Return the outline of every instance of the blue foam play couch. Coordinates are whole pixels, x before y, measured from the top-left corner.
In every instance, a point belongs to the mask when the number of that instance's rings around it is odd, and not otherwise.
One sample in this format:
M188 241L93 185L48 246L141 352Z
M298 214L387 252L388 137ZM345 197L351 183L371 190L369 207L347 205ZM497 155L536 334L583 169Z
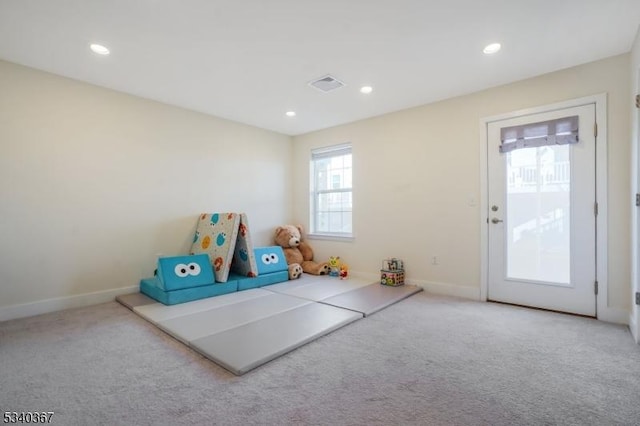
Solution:
M224 283L211 283L207 285L170 291L165 291L160 288L159 280L156 276L152 278L142 279L140 283L140 292L166 305L173 305L234 292L238 290L238 282L229 280Z
M288 280L288 267L284 253L280 246L273 246L271 247L265 247L255 248L254 251L258 274L256 277L245 277L234 274L230 274L230 279L236 279L238 282L238 291L260 287L281 282Z
M192 288L210 284L214 282L214 275L210 263L208 254L199 254L197 255L184 256L164 257L158 259L157 276L157 284L162 290L169 291Z
M249 277L233 273L229 274L226 282L216 282L208 254L202 254L159 258L155 277L142 279L140 283L140 292L166 305L172 305L201 299L273 284L288 280L288 267L282 248L278 246L254 248L258 274L254 277Z

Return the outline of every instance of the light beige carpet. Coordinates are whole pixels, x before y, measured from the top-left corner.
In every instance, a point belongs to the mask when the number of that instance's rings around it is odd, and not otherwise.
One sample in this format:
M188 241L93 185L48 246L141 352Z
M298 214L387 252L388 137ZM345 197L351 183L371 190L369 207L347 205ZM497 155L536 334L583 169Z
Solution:
M0 323L0 409L4 411L55 411L52 424L65 425L309 425L637 425L640 418L640 348L632 341L627 327L609 324L590 319L490 303L481 303L420 293L325 336L238 378L206 359L115 302L90 307Z

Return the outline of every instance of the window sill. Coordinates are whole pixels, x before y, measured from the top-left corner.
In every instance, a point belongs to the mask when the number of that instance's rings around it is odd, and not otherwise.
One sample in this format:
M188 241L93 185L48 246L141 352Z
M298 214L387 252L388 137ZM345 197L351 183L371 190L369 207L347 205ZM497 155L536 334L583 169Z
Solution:
M355 240L354 235L343 235L327 234L311 233L306 235L308 239L317 240L339 241L340 242L351 242Z

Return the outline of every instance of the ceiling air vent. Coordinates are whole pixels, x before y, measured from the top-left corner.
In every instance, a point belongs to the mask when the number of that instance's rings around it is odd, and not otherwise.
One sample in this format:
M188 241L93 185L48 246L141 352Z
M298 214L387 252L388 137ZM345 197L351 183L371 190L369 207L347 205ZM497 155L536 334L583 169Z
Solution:
M345 84L331 75L327 75L320 78L307 83L311 86L323 92L329 92L339 88L345 86Z

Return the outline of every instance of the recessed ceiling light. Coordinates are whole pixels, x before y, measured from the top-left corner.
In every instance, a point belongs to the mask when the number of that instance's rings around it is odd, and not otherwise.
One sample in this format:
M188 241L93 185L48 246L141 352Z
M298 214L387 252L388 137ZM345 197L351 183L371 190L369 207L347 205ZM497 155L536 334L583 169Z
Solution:
M501 44L499 43L493 43L488 45L483 49L483 53L488 54L493 54L497 52L501 49Z
M294 111L288 111L284 114L289 117L293 117L296 116L296 112Z
M370 86L363 86L362 88L361 86L360 92L364 94L368 94L372 92L373 90L374 89Z
M103 55L107 55L110 53L109 49L102 45L98 44L91 44L90 47L92 51L98 54Z

